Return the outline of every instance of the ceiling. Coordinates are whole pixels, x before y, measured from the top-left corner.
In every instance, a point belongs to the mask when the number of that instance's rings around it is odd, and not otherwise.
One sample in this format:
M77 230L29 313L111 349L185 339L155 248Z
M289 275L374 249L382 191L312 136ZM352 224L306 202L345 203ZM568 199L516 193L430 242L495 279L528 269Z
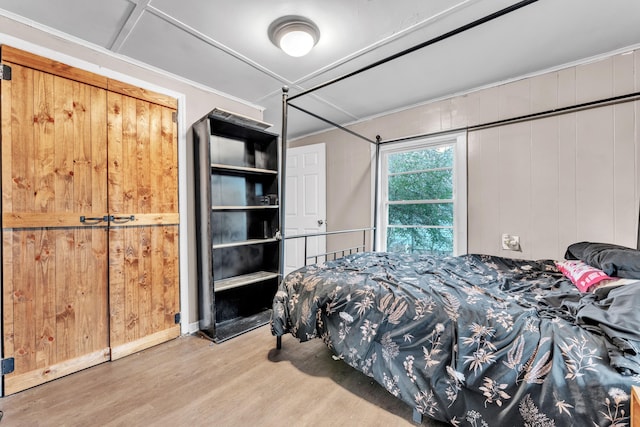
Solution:
M0 0L0 15L54 30L232 96L265 108L263 120L274 124L273 131L279 133L281 117L281 89L285 84L293 95L446 33L518 2L511 0L369 0L58 0ZM301 98L295 103L335 122L349 123L377 114L559 66L623 48L640 45L640 0L538 0L505 15ZM271 43L266 32L270 23L283 15L302 15L314 21L321 30L320 40L312 52L303 58L288 57ZM289 121L289 136L293 137L322 129L326 124L296 111Z

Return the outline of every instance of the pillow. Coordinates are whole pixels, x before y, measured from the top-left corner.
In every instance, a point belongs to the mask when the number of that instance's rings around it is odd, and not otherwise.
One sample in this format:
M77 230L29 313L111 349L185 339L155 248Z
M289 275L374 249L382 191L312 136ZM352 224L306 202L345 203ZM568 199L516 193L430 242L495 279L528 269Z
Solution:
M555 261L556 267L582 292L587 292L590 288L599 283L606 280L611 280L611 277L601 270L593 267L579 260L569 260L567 261Z
M570 260L580 260L594 267L603 270L608 276L635 279L640 279L640 251L627 247L605 243L579 242L569 246L565 254L565 259Z

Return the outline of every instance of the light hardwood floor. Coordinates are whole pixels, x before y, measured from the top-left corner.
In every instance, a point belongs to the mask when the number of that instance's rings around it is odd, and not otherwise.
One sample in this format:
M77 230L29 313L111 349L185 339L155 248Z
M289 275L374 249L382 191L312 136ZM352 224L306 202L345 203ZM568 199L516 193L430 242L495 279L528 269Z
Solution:
M219 426L223 427L266 426L413 426L411 409L367 377L340 361L333 360L330 352L319 339L301 344L289 335L283 337L283 349L275 350L275 338L271 336L269 327L265 326L223 343L215 344L198 336L185 336L114 362L109 362L25 391L0 399L0 408L4 413L0 426ZM425 419L422 426L445 426Z

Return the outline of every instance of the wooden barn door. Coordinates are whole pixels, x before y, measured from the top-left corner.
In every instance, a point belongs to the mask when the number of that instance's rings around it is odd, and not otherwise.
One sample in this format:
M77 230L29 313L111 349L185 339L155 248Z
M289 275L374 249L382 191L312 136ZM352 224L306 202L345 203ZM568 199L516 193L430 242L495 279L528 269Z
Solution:
M2 45L3 74L0 83L2 214L2 348L4 373L13 362L13 372L4 375L4 394L10 394L111 359L115 359L176 337L179 333L178 178L176 100Z
M10 394L102 362L109 359L107 296L107 223L103 219L107 214L106 184L107 180L106 90L7 62L3 51L3 64L11 66L11 80L1 79L2 163L3 354L14 359L14 372L5 376L5 394Z
M112 92L108 93L109 151L109 167L108 188L109 212L112 218L109 235L110 303L110 343L114 360L180 335L179 318L178 247L178 192L177 125L175 121L175 109Z

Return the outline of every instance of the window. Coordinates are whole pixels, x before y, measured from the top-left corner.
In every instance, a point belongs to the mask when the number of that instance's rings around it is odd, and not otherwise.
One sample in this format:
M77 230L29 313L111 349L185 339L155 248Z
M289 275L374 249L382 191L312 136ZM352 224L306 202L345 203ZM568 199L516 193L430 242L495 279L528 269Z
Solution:
M446 254L466 254L466 134L456 134L403 143L390 144L381 146L380 155L380 178L381 187L379 229L379 249L394 252Z

